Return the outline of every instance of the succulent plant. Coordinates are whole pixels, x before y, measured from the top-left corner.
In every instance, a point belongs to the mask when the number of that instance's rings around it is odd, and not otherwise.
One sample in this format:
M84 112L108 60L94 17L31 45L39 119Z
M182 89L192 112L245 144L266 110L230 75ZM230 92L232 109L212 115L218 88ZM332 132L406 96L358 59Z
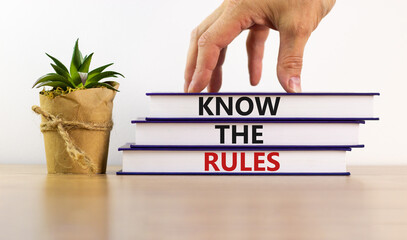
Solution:
M38 87L36 88L47 86L52 87L52 90L60 89L64 90L71 89L76 89L105 87L115 91L119 91L114 86L119 83L112 81L100 81L107 78L117 78L118 76L125 77L121 74L113 71L103 71L108 67L112 65L113 63L108 64L89 71L90 64L94 53L92 53L84 57L79 49L78 44L79 39L78 38L75 44L70 67L69 71L59 60L46 53L47 56L51 58L54 63L50 63L55 72L56 73L49 73L41 77L34 83L33 88Z

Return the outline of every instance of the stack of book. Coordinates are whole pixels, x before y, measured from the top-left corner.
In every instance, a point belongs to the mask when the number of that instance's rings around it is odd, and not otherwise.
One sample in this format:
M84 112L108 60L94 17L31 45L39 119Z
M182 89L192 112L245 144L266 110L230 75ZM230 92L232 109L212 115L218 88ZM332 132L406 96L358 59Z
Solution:
M136 142L119 148L123 153L123 169L116 174L187 174L292 175L349 175L346 166L345 154L353 148L363 148L358 139L358 131L360 124L364 124L366 120L379 120L374 117L373 108L374 97L379 93L176 93L147 93L150 99L150 113L148 117L132 121L136 129Z

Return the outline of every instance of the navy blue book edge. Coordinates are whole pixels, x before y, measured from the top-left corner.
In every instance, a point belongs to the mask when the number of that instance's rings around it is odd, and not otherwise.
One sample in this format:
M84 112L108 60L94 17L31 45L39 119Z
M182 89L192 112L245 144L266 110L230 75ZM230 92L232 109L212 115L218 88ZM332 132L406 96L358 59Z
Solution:
M203 145L199 146L187 145L144 145L130 144L129 148L119 148L119 151L134 150L157 150L178 151L182 150L195 151L207 150L234 151L259 151L263 150L270 151L301 151L324 150L340 150L351 151L352 148L362 148L366 147L362 144L358 145L320 145L316 146L310 145Z
M120 170L120 171L116 172L117 175L209 175L216 176L214 175L222 176L222 175L247 176L251 175L258 176L349 176L351 172L322 172L304 173L298 172L297 174L296 172L290 173L279 172L275 173L244 173L240 172L236 173L224 172L219 173L219 172L198 173L190 172L124 172Z
M201 145L140 145L128 143L117 149L120 151L202 151L206 150L227 151L259 151L263 150L270 151L330 151L350 151L354 148L363 148L365 145L339 145L331 146L317 145L313 146L293 145L283 145L279 146L275 145L266 145L268 146L260 145L243 146L241 145L207 145L209 146Z
M373 96L375 95L379 97L380 93L370 93L366 92L362 93L352 92L311 92L296 93L276 92L229 92L207 93L187 93L165 92L160 93L156 92L152 92L150 93L146 93L147 96L182 96L193 96L198 95L202 96L209 95L229 95L236 96L240 95L253 96L278 95L293 95L316 96Z
M320 119L313 118L309 118L306 120L303 118L294 118L286 119L282 120L281 118L179 118L175 122L172 118L168 118L151 120L151 118L140 118L142 119L132 120L131 123L175 123L173 122L180 123L206 123L210 122L211 123L267 123L271 122L276 123L354 123L365 124L365 120L359 120L355 119L347 118L349 120L334 120L327 118L318 118ZM379 120L375 118L374 120Z
M207 122L205 121L236 122L316 122L314 121L321 122L327 122L325 121L334 122L336 121L341 122L355 122L361 123L358 121L371 120L378 120L380 119L375 117L373 118L340 118L336 117L332 118L272 118L268 117L256 118L252 118L220 117L214 117L208 118L204 117L200 118L195 118L181 117L183 118L176 117L172 118L164 117L146 117L145 120L147 121L176 122L193 122L202 121ZM133 120L132 123L136 123L137 120Z

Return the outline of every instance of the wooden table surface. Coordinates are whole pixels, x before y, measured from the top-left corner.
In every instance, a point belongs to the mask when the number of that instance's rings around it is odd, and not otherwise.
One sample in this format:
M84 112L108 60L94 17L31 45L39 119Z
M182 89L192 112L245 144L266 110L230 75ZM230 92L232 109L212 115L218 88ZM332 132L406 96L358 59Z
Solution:
M45 165L0 165L0 239L178 239L313 239L390 239L407 239L407 166L349 167L352 176L166 176L117 176L113 173L120 167L109 167L108 174L91 176L83 175L47 175Z

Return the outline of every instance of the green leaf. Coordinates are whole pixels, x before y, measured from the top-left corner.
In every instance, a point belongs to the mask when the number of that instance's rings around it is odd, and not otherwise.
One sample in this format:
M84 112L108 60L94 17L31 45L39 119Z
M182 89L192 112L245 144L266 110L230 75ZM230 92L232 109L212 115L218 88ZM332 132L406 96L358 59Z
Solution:
M79 49L78 44L79 39L78 38L75 44L73 53L70 68L71 74L72 76L72 74L74 66L77 72L81 65L83 60L82 55Z
M119 92L119 90L115 88L109 84L108 84L105 82L99 82L99 85L102 86L103 86L109 89Z
M119 83L115 81L104 81L106 82L102 82L110 85L113 87L116 87L114 86L119 85Z
M69 70L57 59L46 53L46 55L52 59L55 64L51 64L55 72L43 76L36 81L33 87L38 86L36 87L46 86L66 88L69 87L74 88L83 87L87 88L98 87L105 87L117 91L115 87L118 83L114 81L107 81L99 82L103 79L108 78L116 78L119 76L125 77L121 74L113 71L108 71L104 72L105 69L114 64L112 63L102 66L91 71L89 70L92 59L94 53L86 55L84 59L81 52L79 49L79 39L77 39L74 46L72 57Z
M94 82L89 84L88 83L87 88L105 87L112 90L119 92L119 90L118 90L110 85L111 84L108 84L104 82Z
M64 64L63 64L57 59L50 55L46 53L47 56L52 59L57 66L62 69L66 72L69 73L68 69L66 68Z
M74 86L69 80L62 76L55 73L50 73L41 77L34 83L33 87L41 83L48 82L61 82L70 87L75 88Z
M114 72L115 74L120 76L124 78L126 77L120 73L116 72Z
M68 72L64 71L63 69L56 65L51 63L51 65L57 74L58 74L68 79L69 80L70 80L70 76Z
M87 85L89 83L91 83L98 82L103 79L105 78L114 77L116 78L117 76L115 75L122 75L118 73L113 71L105 71L107 72L103 72L99 73L96 75L90 78L88 75ZM86 84L85 87L87 86Z
M100 73L108 67L114 64L112 63L105 65L95 69L90 72L89 71L88 78L91 78L99 73Z
M77 69L74 65L71 65L71 69L70 67L71 73L71 77L72 81L76 86L82 83L81 80L80 76Z
M63 82L57 81L47 81L49 82L44 82L37 86L37 88L43 87L46 86L55 87L53 88L62 87L60 88L65 89L69 86Z
M83 62L78 71L80 72L87 73L88 73L92 58L93 54L92 52L90 55L85 57Z

